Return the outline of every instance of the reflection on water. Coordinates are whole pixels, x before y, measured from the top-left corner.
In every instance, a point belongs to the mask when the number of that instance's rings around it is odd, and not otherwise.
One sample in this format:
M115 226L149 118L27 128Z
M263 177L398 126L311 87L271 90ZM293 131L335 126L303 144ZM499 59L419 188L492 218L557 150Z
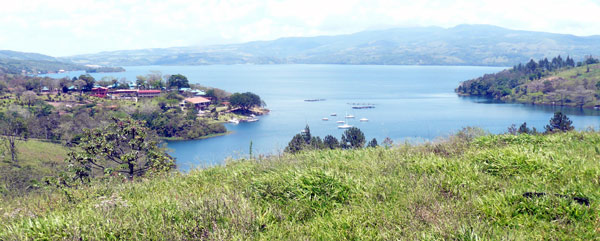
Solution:
M497 100L490 98L479 97L469 96L459 96L459 98L472 102L480 104L494 104L515 105L515 108L523 108L532 111L539 111L551 113L557 112L559 111L569 116L600 116L600 110L592 108L582 108L562 106L543 105L539 105L518 103L507 103Z

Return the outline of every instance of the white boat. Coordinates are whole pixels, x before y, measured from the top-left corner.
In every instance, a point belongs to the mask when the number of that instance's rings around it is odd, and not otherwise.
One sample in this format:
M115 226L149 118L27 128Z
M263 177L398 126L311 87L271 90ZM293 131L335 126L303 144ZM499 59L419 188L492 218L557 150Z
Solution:
M337 116L337 114L336 113L332 113L329 115L333 116Z
M227 121L230 123L239 124L239 120L237 118L234 118Z
M345 121L339 120L341 121L337 121L336 123L345 123Z
M363 122L367 122L370 121L366 118L362 118L358 121Z
M348 129L352 127L352 125L344 124L337 127L340 129Z
M323 121L328 121L330 119L326 118L322 118Z
M251 117L244 119L238 120L241 122L255 122L259 120L259 119L254 116L251 116Z
M348 114L344 117L347 118L354 118L356 117L350 114Z

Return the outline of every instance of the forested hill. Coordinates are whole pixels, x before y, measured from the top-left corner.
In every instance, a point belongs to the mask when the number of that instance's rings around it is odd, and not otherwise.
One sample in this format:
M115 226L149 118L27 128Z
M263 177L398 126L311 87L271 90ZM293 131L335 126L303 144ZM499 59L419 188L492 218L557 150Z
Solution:
M237 44L196 47L181 47L115 51L65 57L60 59L81 64L93 64L118 66L129 65L191 65L214 64L343 64L420 65L465 65L510 66L520 62L525 62L532 58L537 59L569 54L576 59L581 59L587 54L600 52L600 36L583 37L570 35L527 31L512 30L489 25L460 25L452 28L430 27L410 27L371 31L366 31L344 35L308 37L291 37L268 41L259 41Z
M526 64L521 64L494 74L488 74L478 78L462 82L455 91L460 95L469 96L480 96L508 102L514 101L524 103L581 107L587 108L600 106L600 61L590 56L577 63L570 57L564 59L559 56L549 60L545 58L538 61L531 60Z
M57 58L36 53L30 53L5 50L0 50L0 74L41 74L54 72L58 72L62 70L66 71L83 70L89 73L100 72L121 72L126 70L121 67L114 67L93 65L86 66L74 63L64 60L58 60Z
M5 50L0 50L0 73L16 74L27 73L38 73L57 72L61 70L69 71L74 70L84 70L89 68L84 66L68 62L60 61L53 57L36 53L30 53Z

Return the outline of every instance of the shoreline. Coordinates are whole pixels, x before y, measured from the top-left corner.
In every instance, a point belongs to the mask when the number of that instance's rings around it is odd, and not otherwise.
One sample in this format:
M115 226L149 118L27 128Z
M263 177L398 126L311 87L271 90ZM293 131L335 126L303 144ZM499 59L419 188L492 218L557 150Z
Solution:
M510 100L510 101L483 96L475 95L471 95L456 93L459 97L463 97L482 98L499 103L510 104L519 104L533 106L538 106L559 107L563 107L576 109L589 110L596 110L600 111L600 108L599 108L595 106L578 106L566 105L556 104L541 102L536 103L534 102L523 102L515 100Z
M212 134L200 137L201 138L191 139L186 139L178 137L160 137L159 139L163 140L164 141L189 141L206 139L218 137L227 135L232 134L235 132L233 131L227 131L223 133Z

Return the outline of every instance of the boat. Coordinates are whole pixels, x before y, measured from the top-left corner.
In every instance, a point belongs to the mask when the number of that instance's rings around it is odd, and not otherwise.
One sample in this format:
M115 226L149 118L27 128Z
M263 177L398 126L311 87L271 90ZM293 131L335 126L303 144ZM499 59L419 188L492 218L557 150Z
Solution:
M340 128L338 129L348 129L352 127L352 125L344 124L336 127Z
M350 114L348 114L344 117L347 118L354 118L356 117Z
M233 118L233 119L228 120L229 123L238 124L239 124L239 120L237 118Z
M331 113L330 116L337 116L337 114L335 113Z
M337 121L336 123L345 123L345 121L339 120L341 121Z
M373 106L354 106L351 108L356 109L365 109L376 108Z
M241 119L240 122L255 122L259 120L260 119L256 118L253 114L251 117L245 119Z
M358 121L363 122L367 122L370 121L366 118L362 118Z
M323 121L328 121L329 119L325 117L326 118L322 118Z
M303 101L310 102L325 101L325 100L326 99L306 99Z

